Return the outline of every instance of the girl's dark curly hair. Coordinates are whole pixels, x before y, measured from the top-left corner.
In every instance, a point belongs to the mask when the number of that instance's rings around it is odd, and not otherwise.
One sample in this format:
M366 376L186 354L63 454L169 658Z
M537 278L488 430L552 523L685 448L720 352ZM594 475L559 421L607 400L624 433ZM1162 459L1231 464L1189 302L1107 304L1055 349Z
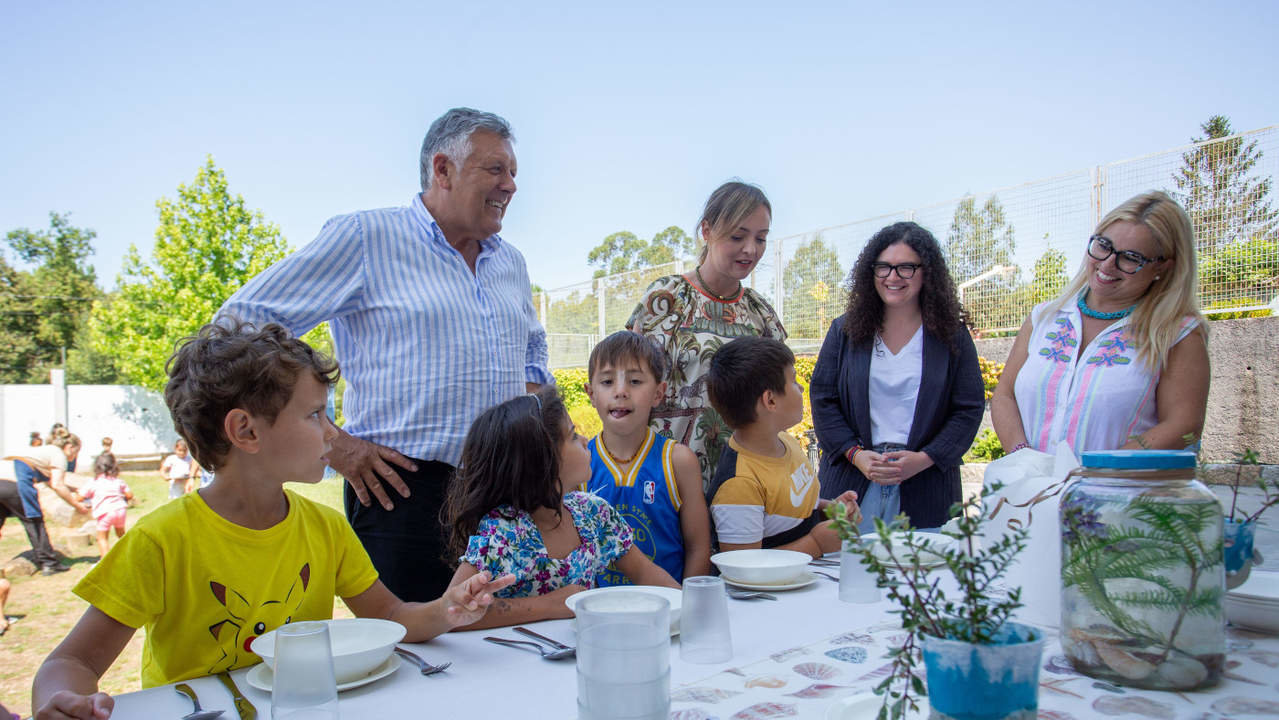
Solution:
M466 551L469 540L486 514L504 504L529 514L542 507L560 509L559 451L572 424L556 386L545 386L536 393L514 398L486 410L475 419L466 436L459 467L450 484L440 519L449 530L445 559L452 566Z
M939 244L930 232L914 222L898 222L881 229L867 242L846 281L848 297L844 318L843 330L854 344L871 342L883 325L884 305L876 289L872 265L886 248L897 243L905 243L920 257L923 282L919 298L924 327L935 337L945 342L953 353L959 352L953 341L959 329L969 323L969 316L960 304L955 287Z

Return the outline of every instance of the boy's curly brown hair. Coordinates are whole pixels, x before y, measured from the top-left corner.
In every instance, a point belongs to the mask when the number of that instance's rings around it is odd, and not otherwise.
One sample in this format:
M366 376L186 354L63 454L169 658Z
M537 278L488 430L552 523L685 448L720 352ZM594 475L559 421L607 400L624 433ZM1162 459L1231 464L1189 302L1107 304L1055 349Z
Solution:
M219 322L203 326L196 336L184 338L166 364L169 379L163 393L177 432L187 443L192 455L202 468L213 471L219 469L232 445L224 430L224 421L228 412L238 408L274 423L280 411L289 401L300 374L308 370L318 382L328 385L338 382L339 370L335 361L318 352L276 323L267 323L260 328L233 318L221 318Z

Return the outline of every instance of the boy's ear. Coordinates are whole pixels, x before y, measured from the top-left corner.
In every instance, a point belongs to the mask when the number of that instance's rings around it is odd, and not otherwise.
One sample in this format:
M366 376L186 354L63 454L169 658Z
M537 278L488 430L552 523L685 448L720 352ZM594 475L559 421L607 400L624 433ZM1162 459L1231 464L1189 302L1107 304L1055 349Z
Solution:
M766 389L761 395L757 403L757 416L772 412L777 406L777 398L775 393L771 390Z
M667 383L663 381L657 384L657 390L651 407L657 407L665 399Z
M248 453L255 454L260 448L260 439L258 435L256 419L246 411L238 407L228 412L224 420L224 431L232 446Z
M588 398L593 402L593 394L591 382L587 382L583 383L583 389Z

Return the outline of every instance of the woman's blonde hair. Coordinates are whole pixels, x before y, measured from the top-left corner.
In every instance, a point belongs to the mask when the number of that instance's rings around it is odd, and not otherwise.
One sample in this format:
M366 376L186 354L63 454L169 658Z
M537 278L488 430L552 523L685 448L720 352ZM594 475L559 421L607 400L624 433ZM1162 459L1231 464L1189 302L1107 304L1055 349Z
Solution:
M1171 262L1157 277L1138 302L1130 317L1129 332L1136 340L1139 359L1153 372L1161 370L1180 334L1184 318L1191 317L1198 321L1197 329L1207 340L1207 323L1198 306L1198 275L1193 227L1184 209L1164 192L1151 191L1133 197L1108 213L1098 225L1094 233L1101 234L1116 222L1125 221L1146 227L1158 248L1158 253ZM1079 270L1062 295L1047 305L1040 317L1052 317L1075 298L1088 285L1089 263L1086 255Z
M706 235L717 236L729 228L736 228L749 215L761 206L767 209L771 217L771 205L762 189L754 185L738 181L729 181L717 188L707 200L702 214L696 226L697 237L702 240L698 260L699 265L705 262L708 252ZM703 226L707 227L709 232L703 233Z

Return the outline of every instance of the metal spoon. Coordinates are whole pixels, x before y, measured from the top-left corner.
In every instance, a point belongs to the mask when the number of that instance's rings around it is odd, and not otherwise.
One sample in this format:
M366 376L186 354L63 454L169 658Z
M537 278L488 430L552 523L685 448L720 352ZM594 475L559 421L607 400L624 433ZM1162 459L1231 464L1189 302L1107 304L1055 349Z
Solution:
M733 599L740 600L758 599L771 600L777 600L777 597L767 592L755 591L743 591L729 589L728 596Z
M202 710L198 699L194 691L188 684L182 683L175 686L176 691L190 699L194 706L194 710L190 713L184 716L179 720L209 720L220 717L225 712L222 710Z
M535 648L545 660L559 660L574 657L576 652L574 648L570 648L557 650L551 650L538 643L500 638L488 636L482 639L496 644L514 647L521 647L525 646Z

